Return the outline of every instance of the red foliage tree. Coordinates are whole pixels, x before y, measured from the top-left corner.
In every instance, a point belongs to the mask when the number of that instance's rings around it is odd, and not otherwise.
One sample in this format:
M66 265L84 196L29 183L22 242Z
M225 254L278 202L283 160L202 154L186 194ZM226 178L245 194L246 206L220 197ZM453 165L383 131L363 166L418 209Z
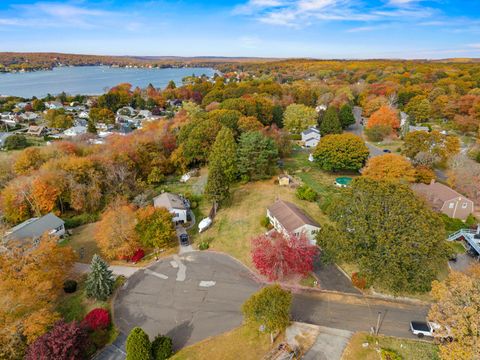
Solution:
M83 320L82 324L89 329L94 331L100 329L106 329L110 324L110 317L109 313L106 309L100 308L95 308L88 313Z
M76 322L66 323L62 320L55 324L52 330L36 339L29 347L26 356L25 360L45 360L49 359L62 360L71 360L84 359L88 340L88 335L87 330Z
M287 236L274 231L271 235L261 235L252 239L252 261L259 272L264 275L271 281L280 280L289 275L296 274L306 275L313 270L314 259L317 252L316 246L311 245L304 234L298 236L291 234Z

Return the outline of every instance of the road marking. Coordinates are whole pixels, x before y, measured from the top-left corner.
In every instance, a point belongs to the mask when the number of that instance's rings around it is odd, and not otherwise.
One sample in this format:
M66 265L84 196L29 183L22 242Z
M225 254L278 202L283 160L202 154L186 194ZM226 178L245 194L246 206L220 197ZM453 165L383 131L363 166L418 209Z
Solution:
M176 281L181 281L181 282L185 281L186 277L186 267L181 261L178 255L174 255L173 257L178 266L178 269Z
M199 286L202 287L211 287L215 286L216 282L214 281L200 281Z
M165 275L148 269L145 269L145 273L149 275L155 276L157 277L165 280L168 279L168 276Z

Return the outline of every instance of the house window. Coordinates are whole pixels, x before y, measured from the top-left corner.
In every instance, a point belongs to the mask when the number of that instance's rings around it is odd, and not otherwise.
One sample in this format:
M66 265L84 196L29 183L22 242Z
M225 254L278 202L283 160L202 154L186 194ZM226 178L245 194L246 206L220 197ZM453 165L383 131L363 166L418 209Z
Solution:
M55 232L61 231L63 229L63 225L60 226L56 228L55 227Z
M462 205L462 208L465 209L468 207L468 203L466 202L465 201Z
M449 208L452 209L454 208L454 203L449 203Z

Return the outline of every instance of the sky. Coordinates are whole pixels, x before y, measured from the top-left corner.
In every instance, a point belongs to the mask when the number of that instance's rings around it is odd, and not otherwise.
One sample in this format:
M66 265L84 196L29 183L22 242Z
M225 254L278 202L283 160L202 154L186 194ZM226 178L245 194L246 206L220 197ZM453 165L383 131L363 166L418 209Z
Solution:
M59 52L83 54L155 56L192 56L303 57L328 59L419 58L480 57L480 0L242 0L228 1L206 0L177 1L99 0L28 1L16 0L0 0L0 51L38 52Z

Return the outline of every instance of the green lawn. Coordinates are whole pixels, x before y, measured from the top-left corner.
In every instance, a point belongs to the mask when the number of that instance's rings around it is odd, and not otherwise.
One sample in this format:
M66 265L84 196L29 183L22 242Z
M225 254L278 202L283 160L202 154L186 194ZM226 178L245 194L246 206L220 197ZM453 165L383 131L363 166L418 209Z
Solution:
M239 359L246 360L262 360L272 347L270 340L269 334L261 334L247 326L241 326L241 327L215 337L204 340L181 350L169 359L174 360L210 360L214 359L231 360L235 360Z
M250 253L251 249L250 241L253 237L268 231L259 223L266 215L266 208L278 199L289 201L294 203L301 208L321 225L329 220L322 212L317 204L297 199L295 195L295 190L287 187L283 187L275 184L273 179L265 181L261 181L238 185L232 189L230 203L220 208L211 228L201 234L197 234L194 239L196 244L205 241L210 241L210 249L217 250L228 253L248 266L252 266ZM207 203L202 210L206 215L209 207Z
M342 356L342 360L376 360L380 359L380 355L376 350L383 349L393 350L396 352L405 360L435 360L439 359L438 348L435 344L425 341L421 341L383 336L372 336L366 333L361 332L353 335L349 343ZM364 346L362 346L368 342L368 346L364 347Z
M380 148L389 150L393 153L401 153L397 150L402 149L404 142L403 140L397 139L395 140L385 140L381 142L371 142L371 144L375 145L375 146Z

